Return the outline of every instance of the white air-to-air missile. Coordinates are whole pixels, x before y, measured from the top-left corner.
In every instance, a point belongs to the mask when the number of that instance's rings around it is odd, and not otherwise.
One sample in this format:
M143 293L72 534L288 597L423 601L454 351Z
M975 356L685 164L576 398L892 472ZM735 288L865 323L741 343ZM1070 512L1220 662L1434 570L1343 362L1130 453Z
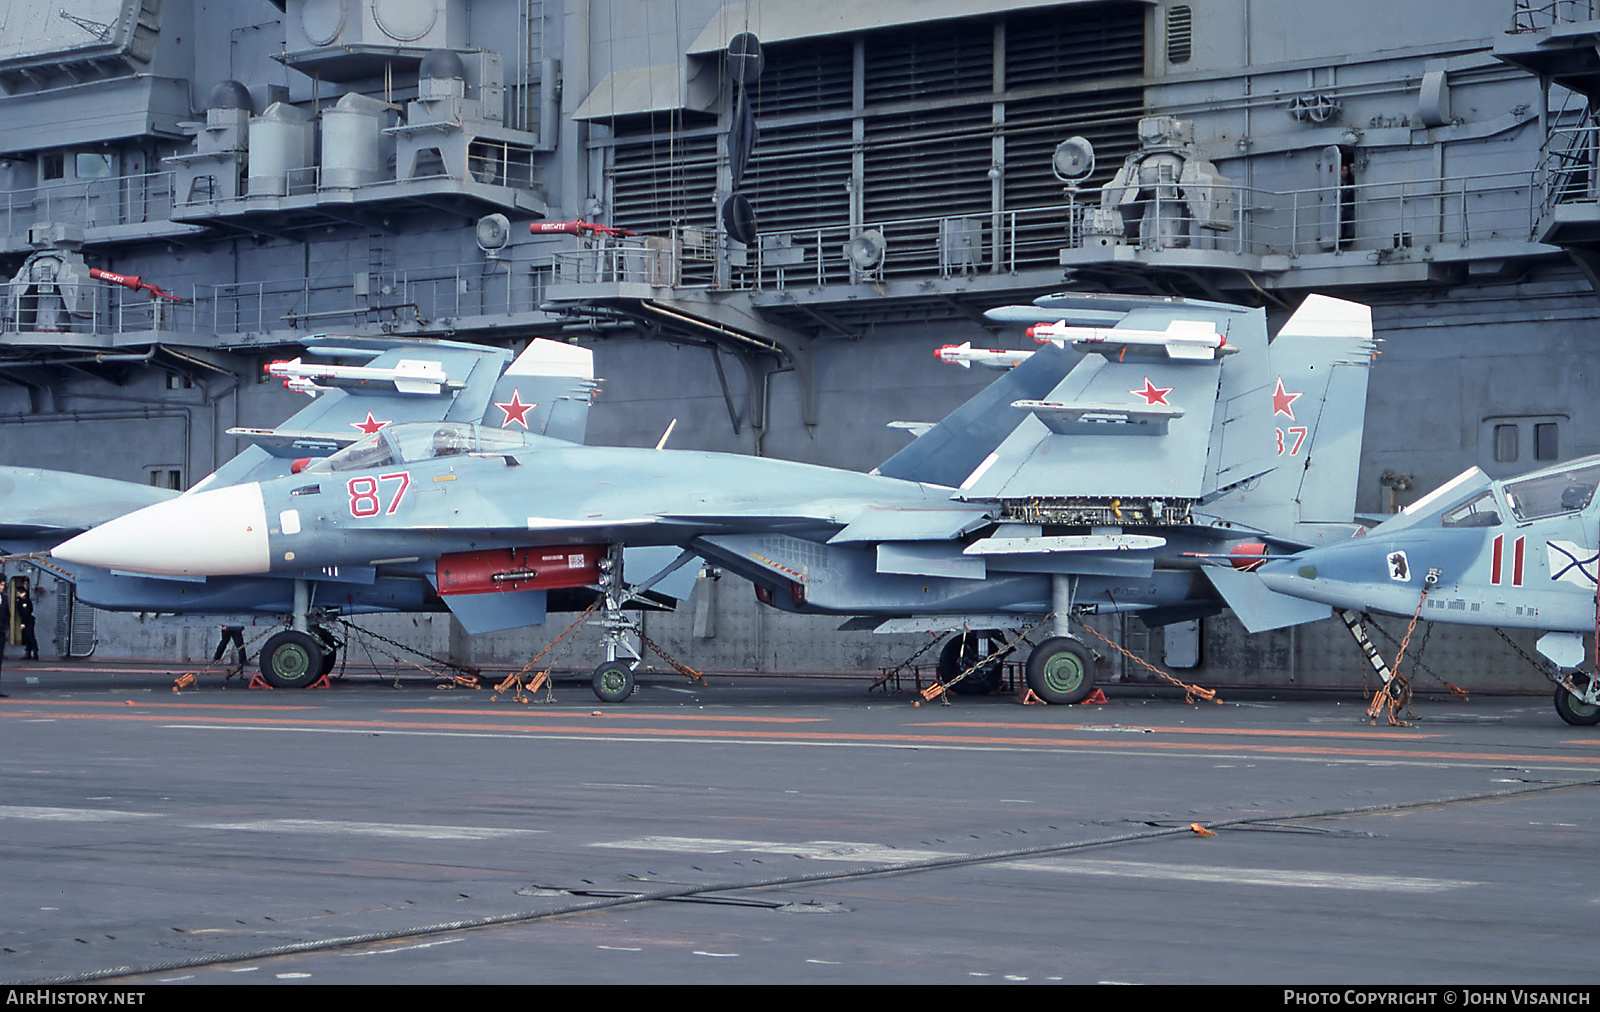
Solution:
M681 554L645 587L697 556L754 583L759 600L783 610L848 617L847 627L892 632L957 630L940 655L941 676L958 689L994 689L1022 631L1048 625L1052 634L1030 650L1025 667L1028 685L1048 702L1076 703L1094 689L1094 653L1074 635L1073 619L1087 613L1133 612L1153 626L1232 608L1254 630L1325 618L1329 608L1271 592L1250 571L1200 566L1190 555L1266 542L1278 554L1349 536L1372 338L1367 307L1312 295L1268 347L1263 311L1184 299L1068 294L1043 298L1032 312L1100 325L1112 339L1085 342L1082 357L1045 345L869 474L729 453L591 446L515 428L443 421L387 425L296 474L190 494L122 517L55 548L56 558L183 579L286 577L313 571L423 574L469 632L541 611L548 590L587 582L607 595L607 657L594 673L596 694L613 701L631 693L636 659L619 629L621 546L672 546ZM1123 347L1151 347L1152 334L1185 350L1175 355L1123 355Z
M1027 328L1026 333L1037 341L1071 346L1080 351L1099 351L1105 354L1137 354L1160 355L1179 360L1209 360L1221 355L1234 353L1238 348L1228 346L1226 336L1207 320L1174 320L1162 331L1137 329L1069 326L1065 320L1052 324L1037 324Z
M396 394L435 396L445 389L459 389L463 384L459 381L452 381L439 362L425 359L404 358L387 367L307 364L296 358L291 360L270 362L265 369L268 375L285 381L286 386L298 392L335 387L357 387L381 384L390 385Z
M1032 351L1020 350L986 349L973 348L970 341L957 345L944 345L935 350L934 357L946 363L959 365L964 368L970 368L973 363L999 369L1011 369L1033 355Z

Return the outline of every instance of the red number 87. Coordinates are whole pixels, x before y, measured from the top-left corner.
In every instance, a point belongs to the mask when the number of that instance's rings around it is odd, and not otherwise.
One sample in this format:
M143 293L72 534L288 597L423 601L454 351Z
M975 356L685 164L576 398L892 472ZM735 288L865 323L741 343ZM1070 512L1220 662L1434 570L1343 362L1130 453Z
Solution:
M381 512L387 515L394 515L409 485L409 472L380 475L377 479L368 476L354 477L347 482L350 512L352 516L360 518L376 516ZM395 481L399 483L387 508L382 508L379 481Z

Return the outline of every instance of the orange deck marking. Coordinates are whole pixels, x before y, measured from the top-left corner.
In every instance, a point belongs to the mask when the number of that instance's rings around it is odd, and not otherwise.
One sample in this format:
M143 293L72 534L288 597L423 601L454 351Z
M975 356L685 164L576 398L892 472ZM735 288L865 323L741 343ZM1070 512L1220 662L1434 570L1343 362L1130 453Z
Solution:
M953 721L949 722L926 722L906 726L930 727L999 728L1041 731L1050 730L1126 733L1139 732L1186 734L1199 734L1307 738L1347 738L1395 740L1395 732L1351 730L1347 731L1254 729L1175 727L1163 727L1139 724L1119 725L1091 724L1072 724L1058 725L1027 723ZM1447 737L1445 733L1408 733L1406 740Z
M1238 743L1166 742L1151 740L1065 740L1058 738L882 733L838 733L818 731L752 731L671 727L621 727L592 720L583 724L524 726L511 724L413 723L373 720L350 720L225 717L209 716L193 718L216 727L251 726L272 729L358 728L403 731L523 733L532 736L557 733L593 737L662 738L740 740L755 738L768 742L909 745L913 746L956 745L995 747L1034 747L1068 752L1082 750L1120 750L1168 753L1241 754L1338 759L1425 759L1574 764L1600 767L1600 755L1584 756L1391 748L1275 745ZM178 714L104 713L57 714L62 719L112 720L172 723ZM29 716L9 708L0 711L0 718ZM520 711L507 714L520 717Z
M145 708L180 709L250 710L268 710L292 712L320 710L327 708L322 705L249 703L244 702L232 703L168 702L124 700L108 701L74 700L14 699L8 705L102 707L125 707L129 705Z
M608 720L618 718L749 723L803 723L826 722L832 719L824 717L777 717L683 714L653 714L646 712L620 712L607 709L602 715L589 717L595 720ZM474 711L469 714L447 708L402 708L385 711L391 713L425 713L448 714L459 716L496 716L512 714L519 717L562 717L570 719L579 715L571 711L533 710L513 711L501 709L494 711Z

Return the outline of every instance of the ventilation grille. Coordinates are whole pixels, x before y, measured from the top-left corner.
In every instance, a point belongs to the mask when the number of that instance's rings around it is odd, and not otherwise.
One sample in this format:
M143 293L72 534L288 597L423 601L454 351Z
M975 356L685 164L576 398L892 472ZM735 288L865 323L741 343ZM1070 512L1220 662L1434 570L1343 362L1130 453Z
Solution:
M867 37L863 95L867 105L914 100L925 100L943 96L993 92L993 22L964 22L929 28L898 30L891 33L875 33Z
M1014 17L1007 21L1005 85L1012 90L1043 86L1056 86L1125 75L1144 74L1144 10L1137 4L1108 4L1091 7L1068 6L1047 13Z
M1167 12L1167 61L1172 64L1180 64L1190 61L1192 49L1192 8L1186 5L1172 6Z
M1049 169L1054 146L1070 134L1083 134L1095 144L1101 168L1087 186L1103 184L1136 146L1136 123L1142 112L1146 4L1114 1L997 18L936 22L871 32L859 39L826 39L768 45L763 77L751 91L760 134L741 191L754 205L760 232L793 232L795 244L815 248L815 230L825 228L824 250L834 250L849 232L852 185L861 186L862 226L883 229L889 242L888 274L925 274L938 270L939 218L969 218L960 228L992 245L995 209L993 171L1001 171L1001 243L1020 266L1053 265L1066 235L1060 212L1015 216L1004 210L1062 203L1062 188ZM665 234L672 224L714 228L717 135L702 129L669 142L666 118L618 121L613 164L615 223L643 233ZM861 110L853 113L855 46L862 49ZM830 252L827 279L845 269ZM997 68L997 34L1003 41L1004 65ZM889 224L907 218L927 218L926 222ZM859 156L860 180L851 180ZM852 140L858 117L861 140Z
M827 39L766 46L764 70L750 94L757 119L797 114L811 114L832 110L850 110L852 102L853 67L853 43L848 39Z
M642 138L618 139L611 171L615 209L612 224L644 234L669 235L674 226L683 225L713 228L716 214L712 202L716 179L717 137L710 131L696 135L672 134L666 130Z
M1096 172L1082 186L1093 189L1104 185L1112 178L1127 156L1138 148L1136 123L1143 110L1143 91L1139 87L1098 91L1056 94L1007 104L1005 207L1019 209L1060 204L1063 200L1063 185L1051 171L1051 158L1056 145L1068 135L1083 135L1095 146ZM1067 236L1058 211L1049 215L1019 213L1015 219L1016 234L1011 237L1019 270L1057 265L1060 250Z
M763 231L834 227L849 220L849 192L847 187L851 166L851 129L849 121L826 123L762 128L757 146L758 157L752 159L742 190L756 210L758 226Z

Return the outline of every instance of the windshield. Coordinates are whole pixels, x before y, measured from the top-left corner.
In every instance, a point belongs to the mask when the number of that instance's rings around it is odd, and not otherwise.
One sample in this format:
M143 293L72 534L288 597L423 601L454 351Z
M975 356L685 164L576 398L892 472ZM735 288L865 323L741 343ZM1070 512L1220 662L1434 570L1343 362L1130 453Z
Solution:
M521 433L456 422L413 422L390 425L311 465L306 471L333 472L375 469L470 453L509 453L525 449L528 441Z
M1469 527L1492 527L1500 525L1501 519L1492 492L1484 491L1467 502L1445 512L1440 519L1441 526L1446 528Z

